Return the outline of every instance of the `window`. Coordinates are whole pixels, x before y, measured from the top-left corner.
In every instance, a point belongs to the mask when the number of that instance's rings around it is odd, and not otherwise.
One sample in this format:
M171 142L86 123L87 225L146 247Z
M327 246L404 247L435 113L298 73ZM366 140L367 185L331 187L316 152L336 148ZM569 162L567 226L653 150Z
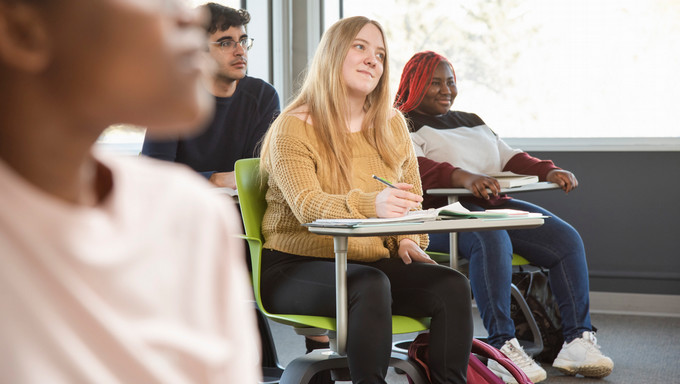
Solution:
M97 147L106 151L115 153L133 155L139 154L141 150L144 137L145 128L126 125L114 125L106 129L99 138L97 142ZM213 2L234 8L241 8L241 0L210 0ZM188 5L192 7L197 7L210 1L207 0L185 0ZM267 36L265 36L264 41L266 41Z
M364 15L379 21L385 29L391 54L391 88L396 91L402 68L413 53L424 50L433 50L447 57L453 64L458 80L459 95L454 104L455 109L477 113L502 137L547 138L671 138L680 139L680 109L676 105L680 97L680 75L677 68L680 57L680 2L672 0L463 0L454 2L430 0L343 0L343 16Z

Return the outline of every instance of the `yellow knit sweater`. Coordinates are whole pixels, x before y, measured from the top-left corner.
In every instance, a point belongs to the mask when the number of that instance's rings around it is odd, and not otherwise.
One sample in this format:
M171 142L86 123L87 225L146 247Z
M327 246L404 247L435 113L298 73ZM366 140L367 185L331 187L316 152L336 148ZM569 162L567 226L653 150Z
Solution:
M293 116L286 116L275 132L271 132L270 150L273 169L269 169L268 191L266 195L268 206L263 219L262 230L266 242L263 247L297 255L327 258L334 258L332 237L315 235L302 225L320 218L359 218L376 217L375 205L376 195L386 187L372 178L373 173L394 182L404 182L414 185L412 192L422 195L422 190L417 161L404 119L396 114L389 122L389 129L398 140L398 153L402 155L399 168L395 173L382 160L377 150L366 141L361 133L353 133L350 140L352 151L352 189L343 194L328 193L335 180L325 179L316 171L323 166L312 126ZM397 256L398 242L404 238L411 238L425 250L428 243L427 234L383 237L357 237L348 239L348 259L369 262L384 258Z

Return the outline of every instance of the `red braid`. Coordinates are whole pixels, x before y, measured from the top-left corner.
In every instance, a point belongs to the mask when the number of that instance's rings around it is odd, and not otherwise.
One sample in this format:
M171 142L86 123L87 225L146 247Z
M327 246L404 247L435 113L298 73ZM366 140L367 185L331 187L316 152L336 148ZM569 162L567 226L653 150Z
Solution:
M455 73L451 64L446 58L432 51L423 51L415 54L406 64L402 73L397 93L394 104L394 107L405 113L409 112L418 107L422 100L431 81L433 74L439 63L444 62L450 65L455 78Z

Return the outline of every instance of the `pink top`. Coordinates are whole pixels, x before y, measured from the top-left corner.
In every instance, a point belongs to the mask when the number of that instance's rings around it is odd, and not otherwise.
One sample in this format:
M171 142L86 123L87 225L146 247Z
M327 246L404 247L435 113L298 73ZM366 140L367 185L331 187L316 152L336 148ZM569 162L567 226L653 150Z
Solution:
M100 162L112 172L113 188L104 202L95 207L76 206L54 198L29 184L0 160L0 370L3 383L255 383L259 379L258 340L242 242L232 236L240 231L237 213L230 199L212 193L199 176L176 165L143 158L109 158L98 155Z

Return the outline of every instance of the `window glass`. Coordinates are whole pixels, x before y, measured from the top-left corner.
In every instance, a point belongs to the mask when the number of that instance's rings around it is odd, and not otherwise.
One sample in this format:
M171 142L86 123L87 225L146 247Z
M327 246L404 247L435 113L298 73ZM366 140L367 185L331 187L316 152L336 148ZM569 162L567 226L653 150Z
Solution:
M502 137L611 137L680 137L680 109L676 106L680 98L680 76L677 66L680 60L680 2L673 0L465 0L454 1L422 0L343 0L343 16L364 15L379 21L385 29L391 54L390 62L392 91L396 90L403 66L413 53L424 50L433 50L445 56L452 62L457 75L459 95L454 104L454 109L477 113Z
M141 150L145 132L145 128L126 125L114 125L107 128L98 139L97 144L100 149L111 152L125 154L138 154ZM197 7L209 2L213 2L234 8L241 8L241 0L184 0L190 7Z

